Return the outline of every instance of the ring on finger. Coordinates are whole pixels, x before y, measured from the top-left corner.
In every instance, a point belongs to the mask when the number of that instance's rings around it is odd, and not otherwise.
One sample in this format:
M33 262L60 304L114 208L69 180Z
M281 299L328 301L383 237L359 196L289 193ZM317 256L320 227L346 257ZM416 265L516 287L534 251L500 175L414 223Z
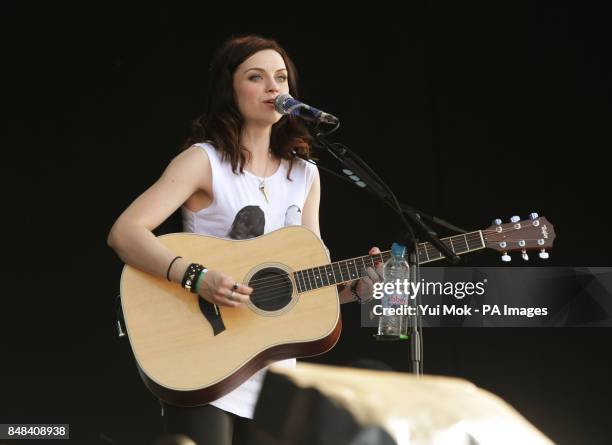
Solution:
M235 282L235 283L232 287L232 288L235 292L237 290L239 286L238 282Z

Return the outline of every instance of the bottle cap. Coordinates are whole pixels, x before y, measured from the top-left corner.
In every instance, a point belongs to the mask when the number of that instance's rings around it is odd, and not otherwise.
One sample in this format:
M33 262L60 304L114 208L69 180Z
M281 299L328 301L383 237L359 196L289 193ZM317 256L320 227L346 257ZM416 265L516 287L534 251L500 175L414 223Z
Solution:
M405 252L406 248L405 246L397 243L393 243L391 248L392 254L393 256L398 257L404 257Z

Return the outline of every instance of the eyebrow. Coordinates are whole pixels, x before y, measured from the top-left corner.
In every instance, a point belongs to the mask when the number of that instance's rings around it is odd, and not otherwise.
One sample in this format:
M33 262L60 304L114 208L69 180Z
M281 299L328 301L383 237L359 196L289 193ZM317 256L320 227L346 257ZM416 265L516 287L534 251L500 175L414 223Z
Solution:
M252 70L256 70L260 71L265 72L265 70L261 68L251 68L247 70L246 69L245 73ZM283 71L287 71L287 69L286 68L282 68L275 71L276 72Z

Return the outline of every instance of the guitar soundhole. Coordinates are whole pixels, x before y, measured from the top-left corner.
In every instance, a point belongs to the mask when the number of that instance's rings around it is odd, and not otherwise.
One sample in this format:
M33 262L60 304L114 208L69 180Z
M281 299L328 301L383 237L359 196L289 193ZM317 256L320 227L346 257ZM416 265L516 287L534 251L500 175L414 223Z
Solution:
M292 283L289 278L286 271L278 268L270 267L256 272L249 281L248 285L254 289L251 295L251 302L258 308L265 311L276 311L283 308L290 303L293 290Z

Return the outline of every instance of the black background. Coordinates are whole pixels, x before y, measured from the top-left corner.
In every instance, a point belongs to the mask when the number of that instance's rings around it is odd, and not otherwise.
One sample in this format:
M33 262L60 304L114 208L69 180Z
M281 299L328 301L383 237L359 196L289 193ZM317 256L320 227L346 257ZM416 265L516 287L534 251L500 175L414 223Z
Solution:
M487 4L410 4L401 6L355 5L333 14L322 6L270 3L218 5L64 6L4 5L2 49L5 125L2 170L6 289L1 310L0 423L21 422L70 423L73 437L92 443L104 443L101 434L121 443L150 443L161 431L158 405L138 378L126 341L115 337L114 306L122 263L106 245L107 232L121 211L160 175L188 133L190 120L201 112L207 84L207 69L213 50L232 34L257 33L278 39L298 65L301 99L341 117L342 127L331 139L350 146L390 183L400 200L472 230L487 227L492 220L536 211L554 223L558 237L547 266L610 266L609 212L610 88L609 27L603 10L583 5ZM472 329L442 328L425 330L425 372L462 377L499 395L558 444L611 442L610 328ZM364 254L372 244L387 248L401 229L392 213L368 195L322 173L321 232L335 259ZM344 305L344 333L335 350L313 361L341 365L362 357L383 360L402 372L408 370L409 352L407 344L380 344L371 339L372 330L359 328L359 307ZM499 265L499 253L487 251L463 259L466 265ZM176 215L158 230L179 231ZM334 168L335 163L320 152L321 163ZM544 265L537 257L530 265Z

